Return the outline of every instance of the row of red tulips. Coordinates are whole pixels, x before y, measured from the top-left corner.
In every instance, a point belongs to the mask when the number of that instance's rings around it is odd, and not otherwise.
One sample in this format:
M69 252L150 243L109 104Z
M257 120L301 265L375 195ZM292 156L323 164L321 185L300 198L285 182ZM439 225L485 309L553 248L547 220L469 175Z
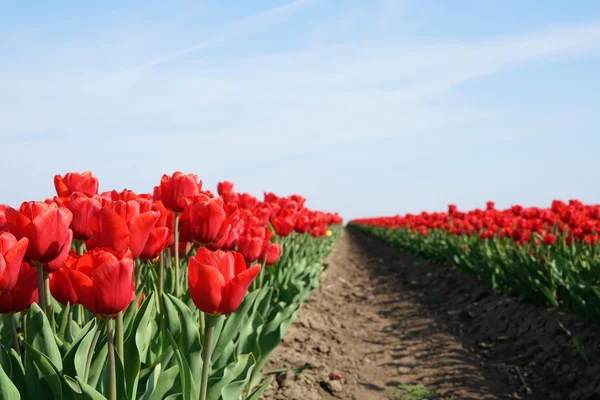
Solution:
M280 197L272 193L265 193L262 201L247 193L237 193L230 182L218 183L218 196L204 189L196 175L177 172L170 176L164 175L152 194L137 194L129 190L99 192L98 180L89 172L55 176L56 196L43 202L25 202L18 209L0 204L0 313L12 314L26 310L33 302L38 303L51 323L56 316L52 309L53 299L70 308L69 324L72 324L74 306L80 305L93 315L107 320L107 335L112 335L112 320L116 318L117 352L123 358L123 313L138 296L148 265L159 264L158 295L162 296L165 286L165 269L172 265L172 294L178 299L188 290L195 307L210 316L229 315L240 306L250 286L259 274L264 274L263 267L275 264L281 258L283 238L292 235L309 234L317 239L331 233L328 226L342 224L339 215L310 210L305 205L305 199L298 195ZM208 368L204 368L200 396L206 396ZM116 399L116 383L111 382L109 398ZM13 347L19 354L19 337L16 333L13 337ZM188 261L187 268L180 268L182 256ZM201 336L207 332L200 317ZM112 352L111 339L109 343L109 365ZM115 379L115 372L111 370L111 381ZM205 354L205 361L210 359L210 352ZM14 317L8 320L14 326Z
M549 208L527 207L515 205L507 209L501 210L496 209L494 202L488 201L485 209L476 209L468 211L459 211L455 205L448 205L448 212L440 212L400 215L388 217L354 219L353 223L392 228L409 228L423 234L434 229L443 229L454 235L478 235L483 239L489 239L495 237L509 237L521 244L530 240L532 231L539 234L547 244L553 244L556 240L556 228L561 233L566 232L566 239L568 243L580 240L593 245L599 240L600 224L600 205L584 205L580 200L571 200L567 203L556 199Z
M461 212L455 205L449 205L447 212L426 212L386 217L358 219L350 222L373 234L379 236L390 244L441 262L453 264L483 279L494 289L508 290L522 297L541 303L570 307L600 327L600 205L586 205L577 200L571 200L567 203L555 199L549 208L527 207L517 205L501 210L495 208L494 202L488 202L486 208Z

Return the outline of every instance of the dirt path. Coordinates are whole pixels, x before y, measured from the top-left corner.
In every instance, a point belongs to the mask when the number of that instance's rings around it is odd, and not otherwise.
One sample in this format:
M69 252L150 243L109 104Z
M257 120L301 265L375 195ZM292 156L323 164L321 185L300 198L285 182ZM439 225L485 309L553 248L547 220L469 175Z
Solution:
M350 228L327 259L329 265L321 286L304 306L265 370L289 369L279 374L265 395L265 399L432 399L600 399L600 369L595 359L600 340L596 330L583 324L575 316L522 303L509 296L492 294L471 277L444 266L425 264L397 250L388 248L380 241ZM400 384L419 385L437 393L430 397L401 397ZM584 362L570 338L558 324L559 319L584 344L590 365Z

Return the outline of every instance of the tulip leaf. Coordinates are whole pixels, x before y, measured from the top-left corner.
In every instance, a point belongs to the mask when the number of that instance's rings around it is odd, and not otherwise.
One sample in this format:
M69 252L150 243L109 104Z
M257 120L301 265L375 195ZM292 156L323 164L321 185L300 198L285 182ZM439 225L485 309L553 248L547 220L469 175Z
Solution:
M263 394L273 381L273 377L269 379L264 383L248 396L245 400L259 400L261 395Z
M11 381L15 384L21 394L22 393L24 395L24 399L27 399L27 394L26 389L27 385L25 375L25 370L21 358L14 349L10 349L9 355L11 366Z
M147 380L146 386L146 390L140 398L140 400L149 400L151 395L155 390L157 386L161 371L161 364L157 364L152 370Z
M20 400L21 397L19 391L12 381L8 377L3 368L0 367L0 400Z
M65 375L76 376L78 375L83 377L83 372L85 367L85 363L94 332L96 331L96 320L92 319L79 333L74 340L63 359L63 367ZM77 354L82 346L84 346L79 356ZM92 336L89 336L90 332Z
M36 399L46 398L50 391L56 399L63 399L61 376L61 372L52 362L50 358L33 347L28 342L23 342L26 349L25 366L25 374L27 381L26 387L28 392L29 398Z
M106 400L106 397L105 397L97 391L83 381L80 377L74 378L65 375L65 380L70 388L71 388L74 400Z
M27 320L27 330L28 334L27 341L30 346L48 358L58 371L61 373L63 368L61 355L53 333L49 322L44 313L36 303L33 303L30 308L29 314Z
M178 365L180 374L180 378L183 396L184 400L190 400L198 398L197 386L195 382L191 368L186 359L183 355L183 351L178 346L170 332L166 330L167 336L174 350Z
M225 400L238 399L242 393L250 377L255 361L251 354L246 354L239 357L237 361L229 364L224 368L214 372L209 378L208 383L207 399L212 400L216 400L221 398Z
M169 294L163 294L163 307L165 318L166 328L179 346L182 355L190 367L194 377L195 386L199 388L201 376L200 373L202 366L202 358L201 353L202 347L200 343L199 329L195 322L192 312L184 303L175 297Z
M180 374L178 364L162 372L159 376L155 387L148 398L145 393L144 399L151 400L160 400L164 399L167 394L171 391L177 378Z
M246 316L248 311L253 304L259 293L259 291L254 291L246 296L238 309L227 316L220 334L212 352L212 360L219 360L224 350L233 340L239 331Z
M127 389L127 394L129 398L133 399L137 391L141 362L145 357L151 342L151 322L155 314L154 300L153 302L154 293L152 293L144 299L131 325L130 335L125 339L124 346L124 360L126 360L127 366L125 373L125 381Z
M72 342L70 335L68 333L68 329L69 311L71 307L69 305L63 306L63 307L58 316L57 323L58 325L56 333L61 340L69 344Z

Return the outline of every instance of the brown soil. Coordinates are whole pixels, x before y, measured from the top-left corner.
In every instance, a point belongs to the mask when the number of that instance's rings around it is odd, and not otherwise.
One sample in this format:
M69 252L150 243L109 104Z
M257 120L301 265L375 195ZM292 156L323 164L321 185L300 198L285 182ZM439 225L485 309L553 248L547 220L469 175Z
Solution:
M328 259L329 266L321 286L303 307L298 318L290 328L265 370L288 369L279 373L263 397L267 399L413 399L401 396L399 384L420 385L436 392L435 396L414 399L600 399L600 336L597 330L567 312L523 303L508 295L490 293L482 283L463 273L447 266L425 263L396 249L390 249L381 241L349 228ZM588 363L580 356L572 338L560 327L559 320L583 346Z

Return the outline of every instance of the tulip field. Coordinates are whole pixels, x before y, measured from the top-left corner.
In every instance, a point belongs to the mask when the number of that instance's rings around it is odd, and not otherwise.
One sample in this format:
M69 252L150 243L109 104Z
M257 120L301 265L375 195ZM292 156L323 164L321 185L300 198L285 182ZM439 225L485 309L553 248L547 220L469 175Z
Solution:
M16 208L0 204L0 310L1 314L0 399L187 399L258 399L271 382L262 369L310 293L319 285L319 276L326 267L322 262L342 233L340 215L307 209L302 196L281 197L267 192L261 200L247 193L237 193L230 182L219 182L216 195L205 189L195 175L178 172L163 176L151 193L137 194L129 190L99 192L98 179L89 172L55 176L56 195L44 201L26 201ZM593 256L595 247L578 243L561 247L560 254L571 254L573 247ZM585 268L581 260L572 268ZM536 256L548 251L543 247Z
M497 210L493 202L488 202L485 209L477 209L465 212L459 211L455 205L450 205L447 212L422 213L413 215L358 219L350 222L363 230L382 239L391 246L400 248L433 260L454 265L476 276L488 284L491 289L506 290L526 300L544 304L569 308L600 328L600 246L599 242L600 222L600 206L583 204L575 199L566 203L555 200L549 208L527 208L517 205L504 210Z

